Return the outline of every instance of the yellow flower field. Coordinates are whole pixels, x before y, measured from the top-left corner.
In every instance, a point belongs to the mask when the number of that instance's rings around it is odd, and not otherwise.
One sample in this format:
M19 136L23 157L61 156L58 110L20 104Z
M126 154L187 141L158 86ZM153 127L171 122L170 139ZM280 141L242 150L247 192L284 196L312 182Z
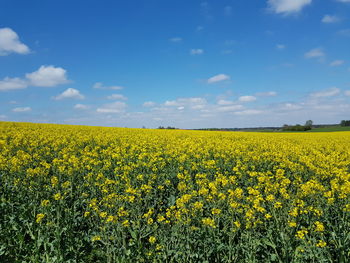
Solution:
M0 262L350 262L350 132L320 133L256 133L134 129L0 122Z

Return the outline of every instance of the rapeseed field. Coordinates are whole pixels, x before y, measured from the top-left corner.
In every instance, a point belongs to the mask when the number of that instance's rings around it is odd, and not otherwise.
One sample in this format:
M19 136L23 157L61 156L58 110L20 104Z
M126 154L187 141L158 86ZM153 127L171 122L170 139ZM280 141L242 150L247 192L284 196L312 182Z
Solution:
M256 133L134 129L0 122L0 262L350 262L350 132L318 133Z

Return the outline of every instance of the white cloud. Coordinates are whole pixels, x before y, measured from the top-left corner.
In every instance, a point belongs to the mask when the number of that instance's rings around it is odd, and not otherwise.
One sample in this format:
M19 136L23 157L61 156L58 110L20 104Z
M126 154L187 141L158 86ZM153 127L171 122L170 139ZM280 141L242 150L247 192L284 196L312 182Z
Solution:
M324 15L324 16L321 21L324 23L335 23L340 21L340 18L338 16L334 15Z
M27 54L30 52L30 49L24 44L19 41L19 38L16 32L15 32L10 28L0 28L0 56L4 56L10 54L10 53Z
M156 105L155 103L151 101L148 101L143 103L143 107L152 107Z
M11 110L14 112L28 112L32 110L31 107L18 107Z
M4 120L5 118L6 120L7 116L2 114L0 115L0 119Z
M278 14L283 14L287 15L300 12L304 7L312 3L312 0L268 0L268 5L270 9L274 12Z
M66 70L60 67L56 67L51 65L49 66L42 66L36 71L31 73L27 73L26 76L29 82L28 84L33 86L40 87L53 87L61 84L65 84L69 82L66 75Z
M284 110L299 110L303 108L304 107L299 104L293 103L285 103L281 105L281 109Z
M344 91L345 96L350 96L350 90L345 90L347 91Z
M189 98L180 98L176 100L168 101L167 100L164 104L164 106L172 107L172 106L176 107L185 106L189 106L192 108L195 106L201 105L205 105L207 102L204 98L196 97L191 97Z
M53 98L56 100L69 99L83 99L85 98L84 95L81 94L79 90L73 88L69 88L59 95Z
M104 86L103 83L99 82L96 82L93 86L94 89L99 89L114 90L120 90L125 88L121 86Z
M228 106L221 106L216 109L216 111L221 112L230 112L243 109L244 107L241 105L230 105Z
M121 94L113 94L109 96L107 96L107 99L114 100L127 100L128 98Z
M101 108L97 108L97 112L102 113L120 113L124 112L127 106L127 104L123 102L117 101L116 102L108 104L103 105Z
M326 55L325 54L322 48L315 48L305 53L305 58L322 58Z
M184 40L180 37L172 37L174 38L170 38L169 41L175 43L183 42L181 41Z
M266 92L262 92L254 94L257 96L264 97L272 97L277 95L277 93L273 91L270 91Z
M284 50L286 47L286 46L282 44L278 44L277 43L276 48L280 50Z
M0 80L0 91L7 91L12 90L23 89L27 88L27 82L19 78L9 78L7 77L2 80Z
M236 115L254 115L261 114L264 112L260 110L251 109L247 109L247 110L240 111L233 113Z
M74 109L82 110L86 110L90 108L89 107L88 105L80 104L76 104L74 107Z
M251 102L256 101L257 98L254 96L241 96L240 98L239 96L239 101L242 102Z
M204 50L202 49L191 49L190 52L191 55L200 55L204 53Z
M311 94L311 97L317 98L328 97L335 96L339 94L340 93L340 89L335 87L331 87L331 88L316 92Z
M233 101L231 101L227 100L221 99L217 101L217 104L220 105L232 105L233 103Z
M230 78L231 77L225 74L219 74L217 75L216 75L208 79L207 82L208 83L210 84L222 81L229 80Z
M342 29L338 31L337 32L338 35L346 37L350 37L350 29Z
M343 60L334 60L336 61L332 61L330 64L330 66L331 66L333 67L342 65L346 62Z

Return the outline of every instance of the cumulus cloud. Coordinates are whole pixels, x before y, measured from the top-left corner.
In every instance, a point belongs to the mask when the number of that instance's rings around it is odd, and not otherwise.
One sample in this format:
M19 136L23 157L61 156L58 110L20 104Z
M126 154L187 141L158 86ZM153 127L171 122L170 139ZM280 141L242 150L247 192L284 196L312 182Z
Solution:
M23 89L27 88L27 82L19 78L9 78L7 77L2 80L0 80L0 91L5 91L14 90Z
M207 82L208 83L210 84L223 81L231 79L229 78L231 77L225 74L219 74L217 75L216 75L208 79Z
M31 107L18 107L11 110L14 112L28 112L32 110Z
M287 47L285 45L281 44L277 44L276 47L278 50L283 50Z
M227 100L223 99L221 99L217 101L217 104L220 105L231 105L235 102Z
M335 23L340 21L340 18L338 16L334 15L324 15L324 16L321 21L324 23Z
M107 99L114 100L127 100L128 98L121 94L113 94L109 96L107 96Z
M345 96L350 96L350 90L347 90L344 92Z
M81 94L79 90L73 88L69 88L62 93L55 97L54 98L55 100L70 99L83 99L85 98L84 95Z
M234 112L235 115L254 115L261 114L264 112L260 110L250 109L248 109L246 110Z
M0 56L4 56L10 54L10 53L27 54L31 51L30 50L25 44L21 43L18 36L16 32L15 32L10 28L0 28Z
M325 54L322 48L316 48L312 49L304 54L305 58L311 59L312 58L322 58L326 55Z
M81 110L85 110L89 109L89 106L84 104L76 104L74 107L74 109Z
M143 107L152 107L156 105L155 103L151 101L148 101L143 103Z
M335 87L331 87L331 88L323 90L313 93L311 93L311 97L317 98L328 97L335 96L339 94L340 94L340 89Z
M167 107L185 107L193 109L202 109L207 102L206 99L198 97L192 97L188 98L180 98L176 100L166 101L163 105Z
M61 84L65 84L69 82L66 75L66 70L60 67L56 67L51 65L49 66L41 66L37 71L30 73L28 73L25 75L28 81L28 84L32 86L41 87L53 87Z
M217 108L212 110L213 112L217 111L218 112L231 112L243 109L244 108L243 105L229 105L227 106L221 106Z
M97 112L102 113L120 113L124 112L127 106L127 104L123 102L117 101L116 102L108 104L106 104L99 108L97 108Z
M99 82L96 82L93 86L94 89L98 89L113 90L120 90L124 88L125 87L119 86L104 86L103 83Z
M169 41L175 43L183 42L181 41L184 40L180 37L172 37L174 38L170 38Z
M277 95L278 94L274 91L270 91L266 92L262 92L254 94L257 96L264 97L272 97Z
M333 67L342 65L346 62L343 60L334 60L336 61L332 61L330 64L330 66L331 66Z
M191 55L200 55L204 53L204 50L202 49L191 49L190 52Z
M291 103L287 102L289 103L283 103L280 108L282 109L280 110L288 110L286 111L293 110L291 111L295 110L299 110L303 108L303 106L299 104L295 103Z
M242 102L251 102L256 101L257 98L254 96L241 96L240 98L239 96L239 101Z
M282 14L286 15L293 14L300 12L303 8L312 3L312 0L268 0L269 9L278 14Z

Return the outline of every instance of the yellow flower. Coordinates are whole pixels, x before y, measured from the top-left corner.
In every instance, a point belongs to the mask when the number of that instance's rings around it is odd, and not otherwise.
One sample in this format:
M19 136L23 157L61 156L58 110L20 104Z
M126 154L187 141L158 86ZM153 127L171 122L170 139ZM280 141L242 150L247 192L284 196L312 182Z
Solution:
M274 208L281 208L282 207L282 203L281 202L277 202L274 204Z
M63 188L67 188L72 184L68 181L67 181L63 183L62 186Z
M58 183L58 178L56 176L52 176L51 178L51 182L52 186L56 186Z
M203 224L210 227L215 228L216 228L216 226L215 221L211 218L203 218L202 221Z
M62 197L60 193L56 193L53 197L56 201L60 200Z
M106 220L106 222L111 222L115 221L115 217L113 216L108 216Z
M324 230L324 226L321 222L317 221L315 223L315 231L318 232L323 232Z
M41 206L43 206L44 207L49 205L50 201L48 200L42 200L41 202Z
M159 244L158 245L157 243L156 248L157 251L162 250L163 246Z
M88 217L90 214L91 213L87 211L84 213L84 217Z
M289 221L288 224L290 227L296 227L297 225L297 223L293 221Z
M318 247L322 248L326 246L328 244L324 241L322 240L318 240L320 241L315 245Z
M152 218L148 218L147 223L148 224L150 225L153 224L154 220Z
M37 214L36 217L36 223L41 223L42 220L45 216L45 214L39 213L41 214Z
M156 237L152 236L149 237L149 241L152 245L153 244L156 242Z
M299 230L295 236L300 239L305 239L305 235L309 232L306 230Z
M129 220L125 220L122 222L122 226L125 227L129 227L130 225Z
M264 215L266 216L265 217L266 219L270 219L272 216L272 215L268 213Z
M217 215L221 213L221 209L215 208L213 208L211 212L213 215Z
M98 215L102 218L108 217L107 216L107 212L102 212Z
M203 203L199 201L198 201L193 204L193 208L199 210L203 208Z
M101 240L101 236L97 235L95 236L94 236L91 238L92 242L98 241Z

